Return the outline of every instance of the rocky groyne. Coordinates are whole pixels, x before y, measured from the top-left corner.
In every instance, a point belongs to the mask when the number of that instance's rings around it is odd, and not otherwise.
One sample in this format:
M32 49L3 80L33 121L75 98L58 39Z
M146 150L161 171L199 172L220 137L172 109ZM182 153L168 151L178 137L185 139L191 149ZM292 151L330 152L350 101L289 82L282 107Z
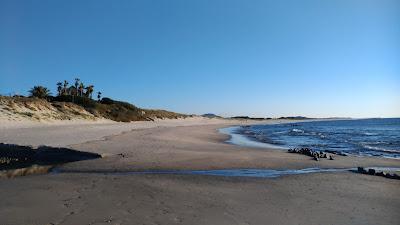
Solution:
M358 167L357 170L358 173L363 174L375 176L386 177L384 178L395 179L400 180L400 176L399 175L395 173L391 173L390 171L378 171L375 169L371 168L367 169L362 167Z
M319 151L315 151L310 148L296 148L292 149L287 150L289 151L287 152L292 153L302 154L313 158L314 160L319 161L320 159L324 159L333 160L335 159L333 154L327 152Z

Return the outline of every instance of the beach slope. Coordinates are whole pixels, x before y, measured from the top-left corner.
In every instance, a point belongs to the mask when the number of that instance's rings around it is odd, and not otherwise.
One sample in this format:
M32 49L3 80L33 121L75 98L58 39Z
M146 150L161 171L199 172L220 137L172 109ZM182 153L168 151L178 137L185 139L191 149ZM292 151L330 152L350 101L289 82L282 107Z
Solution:
M129 174L125 172L149 170L175 170L244 168L277 169L298 169L315 167L330 168L347 168L359 166L380 166L399 167L398 160L363 157L337 157L336 161L324 160L317 162L306 156L287 153L281 150L241 147L224 143L229 137L218 132L219 128L246 123L241 121L198 119L187 120L131 123L123 129L107 125L91 125L94 132L102 126L103 130L96 135L75 140L75 136L82 135L89 130L82 127L75 130L73 135L61 144L57 142L66 134L64 125L25 128L18 138L2 133L0 142L16 143L28 145L47 144L67 147L76 150L96 153L104 156L97 159L70 163L57 167L58 173L20 177L11 179L0 179L1 196L0 211L1 224L260 224L398 224L400 220L397 210L400 206L399 181L349 172L321 173L287 176L270 179L189 175L157 174ZM6 131L11 134L17 134L20 127Z

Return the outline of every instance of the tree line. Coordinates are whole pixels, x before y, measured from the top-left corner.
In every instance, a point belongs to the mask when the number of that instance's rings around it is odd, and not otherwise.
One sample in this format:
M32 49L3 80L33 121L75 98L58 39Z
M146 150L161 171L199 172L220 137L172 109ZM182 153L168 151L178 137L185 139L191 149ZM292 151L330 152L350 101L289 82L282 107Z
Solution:
M75 78L73 85L69 86L69 82L65 79L64 82L57 82L57 96L74 96L93 99L92 98L94 91L94 85L89 85L85 86L83 82L78 78ZM33 88L29 90L30 96L31 97L36 97L46 99L51 96L51 92L50 91L47 87L41 86L34 86ZM97 99L100 101L102 93L99 90L97 93Z

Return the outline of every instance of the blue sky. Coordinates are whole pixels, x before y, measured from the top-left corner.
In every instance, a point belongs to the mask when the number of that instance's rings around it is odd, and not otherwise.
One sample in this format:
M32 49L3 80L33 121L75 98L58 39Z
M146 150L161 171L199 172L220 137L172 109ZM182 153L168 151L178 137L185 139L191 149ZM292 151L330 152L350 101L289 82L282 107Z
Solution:
M360 117L400 117L400 1L340 0L336 1L304 0L263 1L227 0L168 0L64 1L54 0L28 1L0 0L0 94L14 93L25 94L34 85L45 85L55 93L56 83L65 79L72 81L77 76L87 84L92 84L106 96L131 102L141 107L166 109L179 112L200 114L211 112L227 116L238 115L265 116L270 117L296 115L319 117L341 116Z

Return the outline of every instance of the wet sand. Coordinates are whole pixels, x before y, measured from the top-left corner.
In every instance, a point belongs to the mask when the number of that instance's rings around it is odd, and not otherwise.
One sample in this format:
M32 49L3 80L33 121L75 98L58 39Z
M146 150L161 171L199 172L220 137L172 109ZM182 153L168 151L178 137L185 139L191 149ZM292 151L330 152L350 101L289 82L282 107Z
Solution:
M0 204L0 224L205 224L399 224L400 218L398 211L400 207L400 181L348 172L334 173L323 173L287 176L272 179L183 175L131 175L103 174L103 172L115 172L174 169L216 169L239 168L298 169L314 167L333 168L345 168L361 166L377 166L400 167L399 161L392 159L380 159L365 157L337 157L336 161L324 160L317 162L306 156L288 153L274 149L258 149L236 146L224 143L228 136L218 133L217 129L233 124L222 122L218 124L207 125L165 126L134 130L96 140L65 146L72 149L102 154L103 158L66 164L61 167L66 173L27 176L10 179L0 179L0 196L2 200Z
M230 178L199 176L155 175L121 176L94 174L60 174L25 177L0 182L0 195L2 200L0 214L2 224L171 224L306 224L398 224L400 218L398 212L400 205L399 182L374 176L366 176L350 173L334 173L290 176L272 179Z
M370 166L383 167L400 167L400 160L366 157L335 156L336 160L323 159L318 162L307 156L296 154L291 154L281 149L250 148L232 145L225 142L230 136L219 133L217 129L230 125L204 125L202 126L160 127L149 129L140 129L118 135L106 137L105 140L88 142L69 146L70 148L82 151L97 153L107 157L96 160L66 164L62 169L67 170L119 171L150 170L185 170L218 169L256 168L277 169L300 169L313 167L330 168L351 168L361 166L366 167Z

